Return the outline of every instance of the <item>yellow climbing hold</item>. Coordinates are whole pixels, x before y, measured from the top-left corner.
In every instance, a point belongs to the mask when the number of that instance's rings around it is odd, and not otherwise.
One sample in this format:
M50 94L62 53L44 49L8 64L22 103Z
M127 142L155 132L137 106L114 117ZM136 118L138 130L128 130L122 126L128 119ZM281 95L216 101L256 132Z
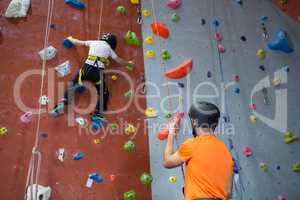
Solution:
M157 117L157 111L152 108L153 107L148 107L145 111L145 115L148 117Z
M155 52L152 50L148 50L146 53L147 58L153 58L155 56Z
M293 171L298 172L300 172L300 163L295 163L295 165L294 163L292 167Z
M129 1L133 4L139 4L139 0L131 0Z
M257 122L257 117L254 115L250 115L249 117L249 121L254 124L255 123Z
M118 79L117 75L113 75L112 74L111 79L115 81L116 80Z
M153 44L154 40L155 39L151 36L147 36L149 37L146 37L144 41L145 43L150 45Z
M256 54L257 57L262 60L266 57L266 53L263 49L259 49Z
M169 180L171 183L176 183L177 179L176 176L171 176L170 175Z
M9 130L5 127L1 127L0 130L0 135L3 135Z
M284 134L284 142L287 144L294 142L294 141L298 141L299 139L299 137L288 131L287 130Z
M93 140L94 144L100 144L101 143L101 139L97 138Z
M268 167L266 163L264 162L262 162L258 165L260 165L261 170L265 172L266 171L268 170Z
M128 124L125 130L127 135L131 135L135 133L136 129L132 124Z
M148 17L152 14L151 13L149 10L145 9L143 9L142 12L143 16Z

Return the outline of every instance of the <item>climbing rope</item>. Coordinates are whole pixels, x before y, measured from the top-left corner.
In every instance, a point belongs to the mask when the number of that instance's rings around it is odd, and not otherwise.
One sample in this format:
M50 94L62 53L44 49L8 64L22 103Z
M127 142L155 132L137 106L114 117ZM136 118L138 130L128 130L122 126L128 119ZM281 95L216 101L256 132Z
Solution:
M103 7L103 1L105 0L101 0L101 2L99 12L99 16L98 31L98 35L97 35L99 39L101 36L101 31L102 21Z
M42 105L39 102L38 115L37 124L35 136L35 140L34 145L32 149L32 154L30 159L27 177L25 190L25 194L24 199L26 199L26 192L29 185L31 186L31 199L33 199L33 195L35 192L35 199L39 199L37 198L38 188L38 182L40 170L40 166L42 157L40 152L38 151L40 126ZM54 0L48 0L46 28L45 29L44 45L44 49L46 49L48 45L50 30L50 26L52 19L53 14ZM42 74L40 88L40 95L41 97L43 93L45 72L46 64L46 59L43 59L42 64ZM35 190L33 193L33 184L35 184ZM47 53L47 51L44 52Z

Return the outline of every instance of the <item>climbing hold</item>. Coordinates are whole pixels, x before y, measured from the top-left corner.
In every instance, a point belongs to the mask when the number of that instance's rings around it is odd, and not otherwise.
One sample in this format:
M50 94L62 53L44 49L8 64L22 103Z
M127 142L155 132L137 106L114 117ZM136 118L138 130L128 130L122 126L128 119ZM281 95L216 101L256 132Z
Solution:
M118 78L118 76L116 75L112 75L111 78L113 81L117 80Z
M144 172L146 173L144 173L140 176L140 180L142 184L147 185L151 185L151 184L153 180L153 178L150 173Z
M70 64L69 60L68 60L64 62L55 67L55 69L59 77L63 77L69 74L70 72L71 65Z
M165 118L169 119L170 117L171 119L172 115L171 113L167 113L165 116Z
M173 13L171 16L171 21L174 22L179 22L180 21L180 17L177 13Z
M260 65L259 68L260 70L265 71L265 67L262 65Z
M132 190L128 191L123 194L123 199L126 200L136 200L136 193Z
M94 182L99 183L103 182L103 179L101 175L100 175L96 172L89 174L89 179L93 180Z
M268 165L264 162L260 162L259 167L260 165L261 170L265 172L268 170Z
M250 115L249 117L249 121L254 124L257 122L257 117L254 115Z
M235 89L234 87L234 92L237 94L241 93L240 92L240 88L236 87Z
M207 77L210 78L212 77L212 75L211 71L208 71L207 73Z
M284 134L284 141L286 144L290 144L291 143L299 140L299 137L292 133L288 131L287 130Z
M75 8L80 9L84 9L86 7L84 3L79 0L65 0L65 3Z
M240 81L240 76L238 75L234 75L233 74L232 79L237 82Z
M38 52L39 55L42 60L49 60L55 57L57 50L52 46L48 46L50 47L45 48Z
M125 130L126 135L132 135L136 132L136 128L131 124L128 124Z
M281 83L281 78L276 76L275 75L272 81L273 86L276 87L280 85Z
M51 23L50 26L50 28L55 30L56 28L55 24Z
M101 143L101 139L99 138L97 138L93 140L94 144L100 144Z
M81 126L84 126L86 121L83 117L78 117L74 120Z
M66 37L63 41L63 43L62 43L65 48L70 48L74 47L74 44L67 38Z
M122 14L126 14L127 10L126 9L123 5L119 5L116 10L118 13Z
M275 169L280 170L281 167L279 165L275 167L277 168Z
M257 57L262 60L265 59L266 55L266 53L263 49L259 49L256 54Z
M124 38L127 44L132 45L139 46L141 42L140 41L137 37L136 33L132 31L128 30L130 31L126 31L128 32L126 33Z
M49 101L49 99L46 95L42 95L39 99L39 103L42 105L47 105Z
M169 180L171 183L176 183L177 179L176 176L171 176L170 175Z
M205 25L206 23L206 21L203 17L201 20L201 25Z
M46 132L39 132L39 136L43 138L47 138L48 137L48 133Z
M285 72L290 72L290 70L289 66L284 66L284 68L283 68Z
M193 63L192 60L193 59L189 59L185 61L173 69L170 70L166 72L165 73L164 75L169 78L172 79L180 79L184 77L190 72L191 72Z
M278 200L286 200L286 198L281 194L280 194L277 199Z
M168 38L170 34L168 29L166 25L163 23L159 22L155 22L151 24L151 28L153 33L165 39L167 39Z
M253 103L249 105L249 108L253 110L256 110L257 107L255 103Z
M103 127L104 124L107 123L107 119L106 118L95 113L95 115L94 113L91 117L92 124L92 128L95 130L97 130Z
M220 25L219 21L215 19L213 22L213 24L216 28L217 27Z
M128 64L126 67L128 71L133 71L134 67L134 64Z
M111 123L110 126L109 126L112 131L116 130L118 128L118 124L116 123Z
M129 152L133 151L135 147L135 144L133 142L129 140L130 141L128 141L123 145L123 149Z
M143 16L147 17L151 16L151 12L147 9L142 9L142 12Z
M144 41L145 43L150 45L153 44L154 40L152 36L147 36L149 37L146 37Z
M150 50L146 51L146 57L149 58L153 58L155 55L155 51L153 50Z
M300 172L300 163L297 163L293 164L292 168L294 172Z
M167 50L163 49L160 55L162 59L167 60L171 58L171 55Z
M239 166L236 160L236 159L233 158L233 164L234 162L233 170L234 174L238 174L239 172L240 167Z
M177 83L179 87L184 88L184 83L179 82Z
M131 0L129 1L133 4L139 4L139 0Z
M288 0L281 0L278 2L282 5L284 5L288 4Z
M242 36L240 37L241 41L246 42L247 40L245 36Z
M289 40L288 41L287 33L284 31L281 30L277 33L276 38L274 41L268 43L267 46L272 50L278 50L287 53L291 53L295 50L290 46L292 46Z
M29 111L25 113L20 117L21 122L26 123L30 123L32 120L33 113L30 111Z
M5 127L1 127L0 130L0 135L5 135L3 134L7 133L8 129Z
M59 148L57 152L56 153L57 159L62 162L64 161L65 153L65 152L64 148Z
M162 130L159 133L158 131L157 137L159 140L163 140L167 139L169 132L169 130L167 126L166 128ZM182 112L180 112L176 114L174 118L174 120L175 124L179 125L181 120L184 116L184 113Z
M225 51L226 51L224 46L220 44L218 44L217 48L220 54L221 53L225 53Z
M132 91L131 89L127 91L124 95L124 97L128 98L133 96L133 89Z
M267 22L269 18L267 17L269 16L262 16L261 19L262 22Z
M236 0L236 1L239 5L243 5L243 1L241 0Z
M80 160L84 157L84 153L82 152L76 152L73 156L73 160Z
M10 18L26 17L28 9L29 9L30 5L30 0L21 0L23 1L17 0L11 0L10 4L9 4L5 13L5 17Z
M221 34L222 33L217 33L219 32L215 33L214 37L216 41L220 42L220 40L221 42L223 38Z
M110 176L110 181L113 182L115 181L116 177L116 175L112 174Z
M176 9L182 4L182 0L168 0L167 4L166 4L168 8L175 10Z
M251 147L246 145L245 147L244 145L242 152L243 150L243 154L247 157L251 156L253 152L252 151Z
M158 117L157 116L157 111L152 108L153 107L148 107L145 111L145 115L150 118Z

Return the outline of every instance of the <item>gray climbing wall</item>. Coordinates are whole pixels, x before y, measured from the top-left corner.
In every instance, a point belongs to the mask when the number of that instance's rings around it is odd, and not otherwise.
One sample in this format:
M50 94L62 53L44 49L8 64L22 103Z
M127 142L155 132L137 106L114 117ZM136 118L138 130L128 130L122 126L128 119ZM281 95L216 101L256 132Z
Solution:
M300 109L297 104L300 100L299 90L300 60L300 25L295 22L279 10L268 0L245 0L242 7L233 0L185 0L180 8L176 11L182 19L179 23L174 23L169 19L173 12L165 7L165 1L161 0L153 1L157 21L166 22L172 34L168 40L161 39L161 48L169 50L173 56L166 64L166 69L170 69L189 58L193 59L193 72L183 80L177 81L167 80L163 75L164 69L159 58L160 48L156 37L153 45L144 44L144 53L148 50L155 50L156 56L152 59L144 58L146 78L148 82L148 105L159 111L159 118L149 119L148 125L149 131L151 170L154 180L152 187L152 196L154 200L182 199L183 177L180 168L169 170L162 167L162 158L165 141L160 141L156 138L157 126L165 121L165 109L169 108L167 101L162 101L169 94L177 95L180 91L183 100L181 105L179 98L172 98L172 108L187 111L193 96L198 95L197 99L204 100L208 98L200 95L215 95L212 85L216 86L220 96L216 98L211 97L207 100L217 103L230 118L228 123L223 122L218 131L222 139L230 146L230 138L233 146L232 153L239 164L239 176L235 181L233 199L251 199L255 200L268 199L276 199L279 194L283 194L288 200L300 200L300 174L292 171L292 164L300 161L300 149L299 142L285 144L283 138L283 130L287 129L299 136L300 125L299 121ZM280 29L284 29L288 34L295 47L295 53L287 54L271 51L266 46L266 41L262 36L262 30L260 22L262 16L268 16L270 20L266 24L270 39L274 39L276 32ZM214 39L215 27L212 23L215 18L221 23L217 30L223 35L222 45L226 48L226 53L220 55L221 67L215 39ZM251 100L251 94L255 87L259 90L253 94L253 101L258 106L255 113L258 117L257 123L253 124L248 121L249 115L253 114L249 107ZM143 17L143 38L152 35L150 25L153 20L153 12L152 17ZM270 84L275 72L288 81L276 88ZM226 84L232 82L232 74L239 74L242 80L228 87L223 98L222 82ZM264 105L262 92L258 88L263 86L268 87L269 105ZM242 153L242 149L246 144L253 148L253 153L252 157L245 157ZM265 49L267 53L266 60L257 59L256 54L257 49ZM179 143L183 142L185 138L192 137L188 130L180 132ZM151 10L151 0L142 0L142 7ZM264 172L259 168L260 161L268 164L268 171ZM178 181L174 184L169 182L169 176L176 176ZM178 88L177 82L185 83L185 88ZM282 68L288 64L290 72L286 73ZM245 43L239 39L242 35L248 39ZM206 19L206 24L201 26L201 18ZM259 69L260 64L265 66L265 72ZM213 74L211 78L206 77L209 70ZM240 94L235 93L236 88L240 88ZM169 93L165 84L169 82ZM285 116L285 108L287 108L287 116ZM287 98L283 95L287 92ZM265 82L260 82L263 78Z

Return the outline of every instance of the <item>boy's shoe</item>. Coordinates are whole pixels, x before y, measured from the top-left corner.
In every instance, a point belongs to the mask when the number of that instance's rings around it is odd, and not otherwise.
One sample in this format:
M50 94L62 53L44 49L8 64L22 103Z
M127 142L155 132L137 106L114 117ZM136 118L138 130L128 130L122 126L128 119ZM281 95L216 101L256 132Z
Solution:
M64 113L64 103L62 102L58 104L54 107L54 109L48 114L53 117L58 117L60 115Z

